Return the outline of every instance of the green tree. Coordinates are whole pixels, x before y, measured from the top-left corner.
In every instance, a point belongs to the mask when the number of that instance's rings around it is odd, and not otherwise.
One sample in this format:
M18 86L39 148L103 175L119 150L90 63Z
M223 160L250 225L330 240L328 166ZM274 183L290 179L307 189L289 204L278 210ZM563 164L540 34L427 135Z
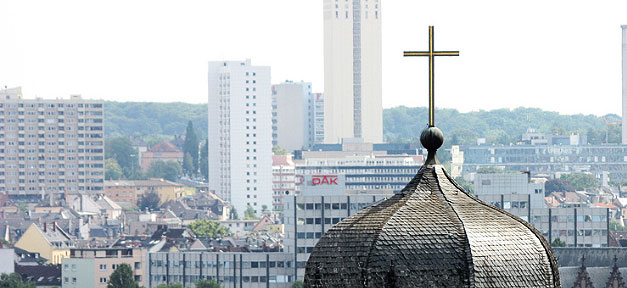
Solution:
M0 238L0 244L1 244L0 246L7 248L11 246L11 245L6 239L2 238Z
M0 288L34 288L37 286L32 282L23 282L21 276L17 273L5 274L3 273L0 277Z
M582 174L577 173L573 174L564 174L559 178L571 183L577 191L588 190L596 188L599 186L599 182L593 175L589 174Z
M548 196L550 193L555 192L573 192L577 189L575 187L569 180L565 179L551 179L545 182L545 196Z
M258 219L258 218L253 207L249 205L248 204L247 208L244 213L244 220L251 220Z
M117 137L113 138L109 138L105 140L105 159L115 159L118 164L121 168L123 172L124 177L129 178L140 168L138 162L138 153L133 147L131 142L128 137Z
M304 288L304 284L303 281L299 280L296 281L292 283L291 288Z
M627 227L623 226L621 226L619 222L615 221L611 221L609 225L610 226L609 230L612 231L627 231Z
M181 166L178 162L170 160L166 161L158 160L154 160L151 164L146 175L151 178L162 178L171 181L176 181L181 174Z
M219 222L205 219L199 219L187 225L198 237L208 237L227 236L231 234L229 228L222 226Z
M193 176L194 172L193 174L194 169L192 156L188 153L185 153L184 156L183 164L182 168L184 172L184 174L191 176Z
M126 264L120 264L110 276L107 286L107 288L139 288L139 285L135 282L134 278L133 271L130 265Z
M201 147L199 165L199 169L202 177L203 177L207 182L209 177L208 164L208 139L206 139Z
M160 200L160 196L155 192L147 192L143 194L143 196L138 201L137 206L142 210L155 210L159 208Z
M116 180L120 179L123 175L123 172L121 168L117 162L114 158L110 158L105 160L105 179L108 180Z
M184 154L190 154L192 159L191 158L192 164L190 170L185 171L186 174L191 175L195 175L198 170L198 163L199 153L198 143L199 145L198 139L193 127L192 121L190 120L187 125L185 139L183 149Z
M287 155L288 151L285 149L277 145L274 145L272 149L273 155Z
M559 238L557 238L553 240L551 244L551 247L565 247L567 246L566 243Z
M202 279L195 282L195 284L196 288L220 288L221 286L219 283L212 279Z
M232 220L239 220L239 218L237 210L233 207L230 212L229 217Z

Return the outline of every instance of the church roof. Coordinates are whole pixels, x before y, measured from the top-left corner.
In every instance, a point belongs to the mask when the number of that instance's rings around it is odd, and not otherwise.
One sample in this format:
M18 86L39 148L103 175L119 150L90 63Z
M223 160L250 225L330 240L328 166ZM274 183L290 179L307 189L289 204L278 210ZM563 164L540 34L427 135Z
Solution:
M528 223L515 216L485 203L468 193L455 182L438 161L434 151L442 144L443 137L439 129L430 126L421 137L421 142L429 151L428 160L403 190L386 200L363 210L332 227L320 240L313 250L306 267L305 283L306 287L560 287L557 263L548 243L541 234Z

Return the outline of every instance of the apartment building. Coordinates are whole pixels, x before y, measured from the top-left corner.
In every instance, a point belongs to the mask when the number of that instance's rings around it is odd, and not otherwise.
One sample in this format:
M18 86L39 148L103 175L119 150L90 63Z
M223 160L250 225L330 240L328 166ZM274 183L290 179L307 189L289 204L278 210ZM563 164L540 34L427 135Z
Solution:
M185 192L183 184L178 183L159 178L151 178L147 180L107 180L104 185L105 195L112 200L125 206L134 207L142 198L144 194L153 192L159 195L161 204L162 204L170 200L175 200L181 198Z
M0 193L8 193L12 198L36 200L50 194L52 202L63 198L64 193L101 193L103 189L104 175L104 142L103 101L82 99L80 95L73 95L68 99L23 99L20 87L8 90L0 90Z
M63 287L85 287L104 288L106 287L112 273L122 264L128 264L131 268L133 272L134 280L142 285L145 283L145 273L144 260L146 249L120 248L83 248L79 249L70 249L70 258L63 259L62 266L62 279Z

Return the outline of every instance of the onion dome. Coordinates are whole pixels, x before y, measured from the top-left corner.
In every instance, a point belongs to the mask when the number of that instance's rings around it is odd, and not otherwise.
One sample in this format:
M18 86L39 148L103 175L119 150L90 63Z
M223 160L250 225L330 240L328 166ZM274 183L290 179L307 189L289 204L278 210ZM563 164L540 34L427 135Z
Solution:
M328 230L313 249L306 266L305 287L560 287L557 263L548 243L539 231L523 220L500 209L483 202L467 192L453 180L437 159L436 151L443 143L443 134L437 127L429 127L421 134L421 142L429 152L426 162L417 174L403 190L384 201L369 207L342 221Z

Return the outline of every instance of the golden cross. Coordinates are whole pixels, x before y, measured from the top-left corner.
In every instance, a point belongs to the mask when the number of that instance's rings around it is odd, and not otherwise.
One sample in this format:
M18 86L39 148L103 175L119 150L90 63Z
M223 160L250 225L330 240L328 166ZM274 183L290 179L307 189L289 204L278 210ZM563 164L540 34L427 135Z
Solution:
M403 56L425 56L429 57L429 124L430 128L435 126L434 121L434 56L459 56L459 51L434 51L434 27L429 25L429 51L405 51Z

